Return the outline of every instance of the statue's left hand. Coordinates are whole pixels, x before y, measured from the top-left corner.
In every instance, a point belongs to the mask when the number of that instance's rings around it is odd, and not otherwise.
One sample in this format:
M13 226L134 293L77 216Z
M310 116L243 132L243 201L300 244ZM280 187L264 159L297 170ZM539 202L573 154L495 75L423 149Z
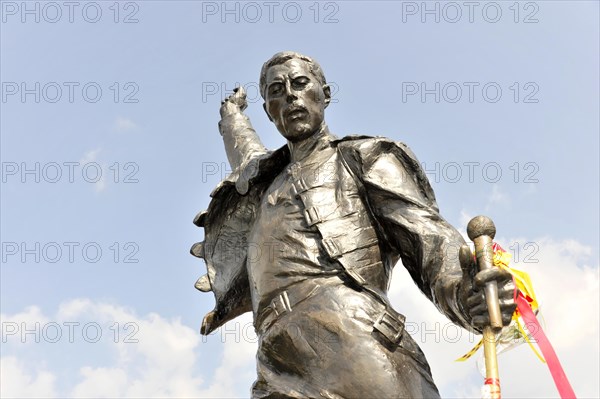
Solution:
M503 326L509 325L516 306L515 299L515 287L511 274L501 268L495 267L475 273L477 269L476 263L469 247L465 244L460 250L460 261L463 272L463 280L460 287L459 298L463 309L468 313L468 317L474 329L481 332L485 326L490 326L490 320L483 289L488 282L492 281L496 281L498 286L498 296L502 318Z

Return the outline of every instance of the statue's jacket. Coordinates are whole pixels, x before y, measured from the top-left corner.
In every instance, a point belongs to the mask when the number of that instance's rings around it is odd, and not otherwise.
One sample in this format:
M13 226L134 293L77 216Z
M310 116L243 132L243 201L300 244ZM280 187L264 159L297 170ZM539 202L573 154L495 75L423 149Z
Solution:
M460 234L440 216L433 191L416 157L405 144L380 137L348 136L331 142L332 156L325 157L319 173L301 173L293 185L294 193L301 201L307 226L316 228L320 234L322 249L331 260L338 263L353 286L389 305L387 295L392 269L400 259L421 290L449 319L470 330L468 317L457 299L459 283L462 277L457 251L465 243ZM205 260L208 273L196 281L196 288L205 292L212 291L216 300L215 308L204 317L201 332L207 334L241 314L253 310L256 318L260 309L253 309L247 268L248 238L263 196L271 183L291 162L288 146L269 152L261 143L244 114L234 114L223 119L219 125L233 173L223 180L211 193L212 199L207 210L199 213L193 222L204 229L204 241L193 245L190 253Z

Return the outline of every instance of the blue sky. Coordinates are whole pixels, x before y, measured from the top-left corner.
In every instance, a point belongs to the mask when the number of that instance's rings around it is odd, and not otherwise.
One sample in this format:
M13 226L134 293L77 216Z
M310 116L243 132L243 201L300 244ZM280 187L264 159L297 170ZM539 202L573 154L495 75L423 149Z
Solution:
M195 213L207 207L210 191L229 170L217 127L219 102L239 83L247 88L250 102L247 112L266 146L276 148L285 143L266 117L256 91L260 66L276 51L295 50L317 58L334 90L334 101L325 113L331 131L340 136L348 134L383 135L409 144L427 171L444 217L462 231L471 216L484 213L495 219L500 243L512 252L518 267L531 272L541 302L547 328L577 393L582 397L598 397L598 351L599 57L598 3L593 1L483 2L396 2L386 1L296 2L105 1L72 3L1 1L1 231L2 396L165 396L216 397L247 396L254 377L254 341L247 336L247 315L227 333L202 339L197 333L203 315L213 307L212 296L195 291L192 283L205 272L203 263L188 254L190 245L202 239L202 231L191 223ZM471 347L466 337L455 343L427 334L417 341L423 346L444 397L477 396L481 380L474 361L463 365L452 361ZM510 397L558 396L546 371L524 345L505 355L504 393ZM445 322L432 305L420 298L399 265L390 295L397 307L419 326ZM66 323L98 323L104 337L94 344L78 330L69 343ZM51 323L58 323L62 336L56 343L50 342ZM525 382L518 368L531 368L531 380ZM135 328L137 343L123 341ZM25 326L35 332L22 335Z

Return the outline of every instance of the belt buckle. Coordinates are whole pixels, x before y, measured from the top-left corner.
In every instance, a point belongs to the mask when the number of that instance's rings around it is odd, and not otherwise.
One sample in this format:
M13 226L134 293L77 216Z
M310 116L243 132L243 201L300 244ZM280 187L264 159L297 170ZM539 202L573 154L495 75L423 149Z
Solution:
M402 315L391 311L387 309L379 316L373 327L373 328L379 332L385 337L393 344L397 346L400 342L404 328L405 317Z
M278 316L286 312L290 312L292 310L289 298L287 291L283 291L283 292L276 296L271 302L270 306L276 316Z

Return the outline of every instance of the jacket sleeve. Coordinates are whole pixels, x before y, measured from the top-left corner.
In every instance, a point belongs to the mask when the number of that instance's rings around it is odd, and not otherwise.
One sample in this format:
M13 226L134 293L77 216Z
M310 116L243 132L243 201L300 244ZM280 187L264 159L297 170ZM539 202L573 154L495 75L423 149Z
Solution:
M433 191L425 174L413 153L405 144L379 138L363 141L356 149L352 161L357 163L358 173L363 183L367 203L391 252L400 256L404 265L422 292L452 321L470 330L469 317L463 309L458 298L458 290L463 276L458 256L459 248L466 243L461 235L440 215Z
M244 166L253 158L259 155L265 154L267 150L254 130L248 117L240 112L231 114L220 120L219 125L219 131L223 139L226 152L231 169L235 171Z

